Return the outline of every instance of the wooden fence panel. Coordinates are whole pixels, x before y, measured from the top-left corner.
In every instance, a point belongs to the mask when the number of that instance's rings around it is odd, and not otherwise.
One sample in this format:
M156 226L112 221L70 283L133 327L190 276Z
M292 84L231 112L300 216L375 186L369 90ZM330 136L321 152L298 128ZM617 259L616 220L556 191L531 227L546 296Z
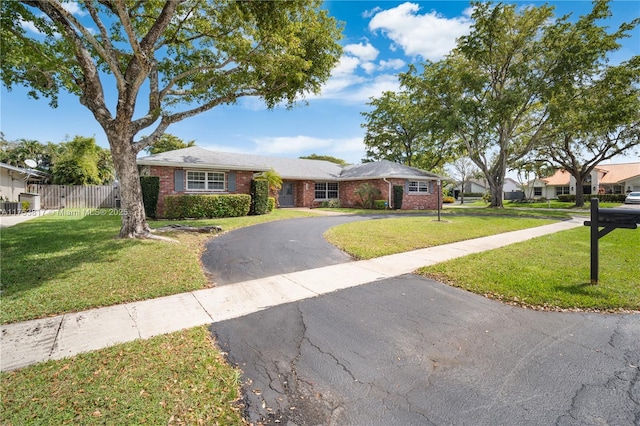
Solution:
M86 186L64 185L29 185L28 192L40 194L41 198L41 209L48 209L75 208L87 208L91 209L100 208L114 208L119 207L117 204L120 198L119 187L111 186Z

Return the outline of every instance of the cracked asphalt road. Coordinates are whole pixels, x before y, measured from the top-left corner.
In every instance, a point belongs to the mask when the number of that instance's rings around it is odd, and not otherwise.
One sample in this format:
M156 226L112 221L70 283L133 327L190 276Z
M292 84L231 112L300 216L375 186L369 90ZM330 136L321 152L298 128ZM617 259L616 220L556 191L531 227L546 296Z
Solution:
M606 315L587 313L537 312L507 305L417 276L410 274L272 308L243 317L213 324L210 328L231 363L241 367L247 420L255 424L328 425L640 425L640 315ZM244 253L245 271L264 276L286 273L261 256L292 244L287 238L302 242L285 253L320 265L349 261L348 256L340 258L334 250L314 249L312 257L302 247L315 245L303 238L321 238L321 230L350 217L317 220L317 228L305 219L295 225L306 230L272 228L235 240L236 230L222 246L230 253ZM224 283L245 280L231 273L220 277ZM257 247L244 252L243 245ZM259 249L275 244L276 249Z

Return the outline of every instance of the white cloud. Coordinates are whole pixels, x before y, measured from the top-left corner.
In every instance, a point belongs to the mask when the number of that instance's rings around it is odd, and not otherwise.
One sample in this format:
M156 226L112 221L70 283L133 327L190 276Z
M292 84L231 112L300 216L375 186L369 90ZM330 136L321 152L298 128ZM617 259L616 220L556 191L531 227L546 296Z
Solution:
M323 138L301 135L295 136L262 137L253 140L256 146L255 154L291 157L297 157L309 155L315 153L322 155L331 155L352 163L359 163L364 154L365 149L362 136L347 138Z
M472 22L468 15L469 9L465 10L465 16L456 17L450 19L443 16L434 11L419 15L420 8L418 4L406 2L394 8L377 12L369 22L369 29L373 31L380 31L386 35L409 56L421 56L425 59L438 60L450 52L455 46L455 42L457 38L468 33Z
M363 61L371 61L375 60L378 56L379 52L374 46L367 42L366 44L361 43L355 44L349 44L344 47L344 51L352 55L357 57Z
M382 10L380 7L374 7L373 9L364 11L362 14L362 17L367 18L369 18L373 16L377 13Z
M38 34L44 34L32 23L34 22L21 20L20 23L21 27L30 32L32 32Z
M364 103L369 101L371 97L379 97L384 91L398 91L400 86L396 75L382 74L362 85L361 85L346 93L342 96L345 100L356 103Z
M68 12L74 15L83 16L87 14L87 12L81 9L78 3L74 1L72 2L68 2L62 3L62 7Z
M379 64L379 68L380 70L391 69L400 69L404 67L406 63L403 60L399 59L392 59L387 61L385 60L381 60Z
M362 67L368 74L372 74L377 68L376 65L372 62L365 62L360 65L361 69Z

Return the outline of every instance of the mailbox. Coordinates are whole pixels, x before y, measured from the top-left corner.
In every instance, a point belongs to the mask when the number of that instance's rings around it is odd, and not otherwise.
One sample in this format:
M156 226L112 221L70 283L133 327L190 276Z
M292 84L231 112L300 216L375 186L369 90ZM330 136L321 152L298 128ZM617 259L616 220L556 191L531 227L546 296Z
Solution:
M591 230L591 284L598 284L599 266L599 245L598 240L612 231L617 228L636 229L640 223L640 210L616 209L611 208L607 209L599 209L599 198L593 198L591 201L591 220L583 222L585 226L590 226Z

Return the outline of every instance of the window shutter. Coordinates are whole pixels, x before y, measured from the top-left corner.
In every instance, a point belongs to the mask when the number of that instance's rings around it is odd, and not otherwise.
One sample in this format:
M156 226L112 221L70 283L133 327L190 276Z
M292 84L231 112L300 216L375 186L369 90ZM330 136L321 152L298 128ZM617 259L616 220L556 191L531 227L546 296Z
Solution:
M404 191L405 193L409 193L409 180L405 180Z
M435 183L434 181L430 181L429 184L429 193L431 194L435 193Z
M228 192L235 192L236 190L236 173L234 172L229 172L227 175L228 182L227 187Z
M184 174L184 170L175 170L174 173L174 190L177 192L184 192Z

